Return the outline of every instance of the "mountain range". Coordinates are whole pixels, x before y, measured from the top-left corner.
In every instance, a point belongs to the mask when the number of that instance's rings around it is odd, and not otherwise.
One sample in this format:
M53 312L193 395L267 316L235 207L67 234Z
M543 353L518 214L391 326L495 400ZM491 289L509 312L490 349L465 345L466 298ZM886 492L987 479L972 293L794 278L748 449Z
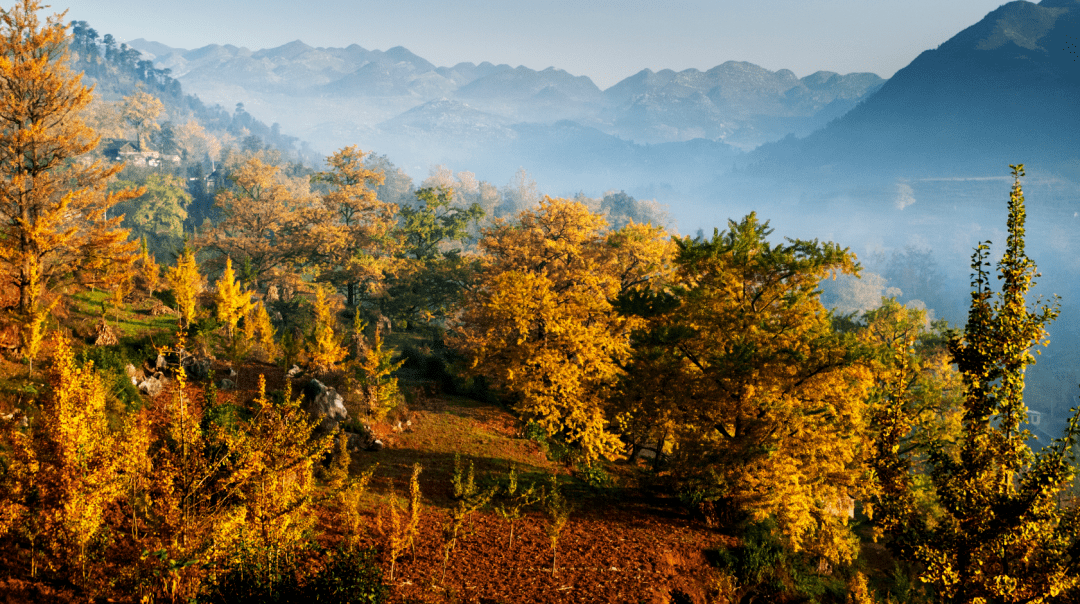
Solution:
M506 124L550 124L569 119L604 134L644 144L675 142L704 138L747 150L790 133L805 135L847 111L885 82L870 72L844 75L822 71L800 79L788 70L771 71L750 63L730 61L706 71L644 70L603 91L586 76L575 76L555 67L538 71L522 66L464 63L440 68L400 46L385 51L368 50L354 44L346 48L313 48L298 40L276 48L254 51L230 45L212 45L192 50L173 48L140 38L129 43L179 80L186 90L206 101L230 105L240 102L260 119L280 122L285 130L329 151L351 142L334 137L333 132L363 132L382 141L395 138L394 128L404 122L416 122L405 113L431 103L431 109L458 123L481 117L479 130L487 130L491 122ZM316 116L336 115L332 122Z

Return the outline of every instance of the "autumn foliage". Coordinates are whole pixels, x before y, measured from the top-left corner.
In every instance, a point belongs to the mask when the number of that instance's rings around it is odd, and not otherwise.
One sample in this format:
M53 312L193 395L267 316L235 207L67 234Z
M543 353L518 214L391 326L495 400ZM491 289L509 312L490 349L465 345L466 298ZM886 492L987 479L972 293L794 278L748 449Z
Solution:
M150 231L179 229L174 259L141 247L105 211L144 192L109 183L122 167L90 161L98 137L83 121L92 94L67 67L66 29L58 15L39 22L37 1L24 0L0 15L0 271L18 297L5 317L22 338L14 361L29 365L0 390L0 403L18 408L0 417L0 563L0 578L63 586L81 599L156 602L282 601L312 595L315 601L383 601L386 595L376 557L401 589L425 546L440 579L422 589L457 597L445 580L489 505L505 520L498 541L514 551L531 525L544 547L530 569L557 580L573 552L562 544L594 501L644 496L681 509L673 517L698 519L719 545L708 579L716 601L764 601L812 575L850 593L813 592L814 601L892 602L869 552L891 564L893 578L919 582L902 596L911 602L1067 602L1078 594L1078 514L1064 493L1075 479L1076 416L1064 437L1037 452L1030 449L1023 377L1059 308L1026 301L1038 273L1024 250L1023 166L1015 166L1005 255L997 265L1002 291L992 290L987 245L975 250L969 320L961 333L892 298L858 316L838 316L820 302L821 280L860 272L855 255L836 243L776 238L754 212L707 236L681 237L653 223L612 214L612 203L545 197L533 206L523 177L514 214L486 218L483 191L467 173L404 190L395 203L380 189L393 180L374 155L349 146L327 157L325 171L285 163L259 147L227 155L217 191L200 191L212 218L187 236L185 183L165 173L143 179L176 197L165 210L146 200L128 223ZM507 479L476 475L483 458L463 463L457 452L445 509L421 497L421 464L413 461L407 508L393 493L371 496L370 487L394 482L353 463L376 435L408 431L412 410L447 394L489 400L533 441L530 450L576 478L525 479L511 463ZM116 346L84 346L70 313L89 300L119 326L129 304L145 304L169 329L124 336ZM142 91L127 98L123 115L143 147L165 130L180 138L202 137L196 124L164 128L161 102ZM294 381L331 397L335 387L350 417L324 423L293 390ZM605 468L641 487L621 491ZM434 454L424 461L424 480L440 471Z
M672 249L662 230L647 229L638 248L610 243L604 218L569 200L546 198L537 210L522 212L519 225L502 224L487 233L480 246L488 253L477 284L468 294L465 309L451 342L470 357L473 370L486 375L518 398L518 411L538 422L551 435L557 434L578 446L589 459L619 454L622 446L606 412L609 395L631 353L630 333L640 322L617 311L613 302L631 286L647 281L651 273L664 269L663 259Z

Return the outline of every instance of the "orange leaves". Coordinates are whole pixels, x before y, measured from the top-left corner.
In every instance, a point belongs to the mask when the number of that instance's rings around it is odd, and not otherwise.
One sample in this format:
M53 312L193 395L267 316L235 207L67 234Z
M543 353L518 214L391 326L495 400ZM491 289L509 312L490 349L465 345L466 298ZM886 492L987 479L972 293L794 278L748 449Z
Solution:
M222 219L201 239L207 246L250 267L257 283L274 277L296 252L296 240L289 236L298 208L309 194L306 179L299 183L282 175L279 167L265 163L261 157L257 155L247 159L231 173L232 187L221 191L216 197L216 206L221 209Z
M18 319L25 321L40 309L41 300L60 287L104 281L106 276L126 270L130 265L135 243L126 241L127 233L118 228L120 217L106 220L104 211L130 193L109 196L104 193L105 181L122 168L69 161L94 149L98 139L80 118L81 111L91 102L91 92L67 66L66 31L56 15L42 24L35 13L41 8L35 0L24 0L0 16L0 122L7 125L0 133L0 272L19 290Z

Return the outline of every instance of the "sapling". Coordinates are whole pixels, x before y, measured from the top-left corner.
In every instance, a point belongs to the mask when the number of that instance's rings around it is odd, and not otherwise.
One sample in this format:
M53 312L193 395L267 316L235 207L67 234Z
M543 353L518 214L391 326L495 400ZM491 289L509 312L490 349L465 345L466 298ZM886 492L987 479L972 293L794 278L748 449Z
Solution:
M557 476L552 475L550 492L546 495L544 507L549 517L545 531L551 543L553 554L553 576L557 574L557 547L561 534L567 523L573 507L558 490Z
M420 513L421 506L420 504L421 494L419 482L419 476L423 468L419 463L415 463L413 467L413 471L410 483L409 516L409 520L406 529L408 544L411 550L413 561L415 561L416 541L417 543L419 533Z
M455 453L455 470L452 480L454 491L454 495L458 500L457 504L451 511L451 517L442 529L444 559L441 582L445 580L445 572L450 554L455 548L460 531L466 519L472 514L488 503L495 493L495 489L491 488L480 491L476 488L475 479L474 464L470 462L467 476L463 478L461 461L459 456Z
M336 446L327 475L329 480L329 486L334 490L344 489L348 481L351 456L348 450L348 439L345 433L339 431L335 438L336 442Z
M347 543L350 548L356 548L360 541L361 513L361 500L375 470L375 466L358 477L346 480L345 486L338 492L339 513L347 538ZM381 533L381 521L379 527Z
M389 528L380 519L379 528L382 529L383 535L386 539L387 551L390 561L389 581L393 581L396 562L408 544L407 526L402 523L402 514L403 510L395 492L391 489L388 503L386 507L389 523Z
M415 545L418 535L420 512L420 491L418 479L423 467L417 462L413 467L413 471L410 483L410 495L408 507L408 519L402 519L405 509L398 500L396 494L391 490L387 507L389 527L385 527L380 515L378 528L383 534L387 542L387 550L390 560L390 567L389 580L393 580L396 563L406 549L411 547L415 559Z
M510 525L509 542L508 550L512 549L514 533L515 522L523 517L524 509L539 502L542 498L542 494L538 490L535 484L531 484L526 490L518 492L518 486L516 468L511 465L508 476L508 484L504 492L503 500L495 509L496 513Z

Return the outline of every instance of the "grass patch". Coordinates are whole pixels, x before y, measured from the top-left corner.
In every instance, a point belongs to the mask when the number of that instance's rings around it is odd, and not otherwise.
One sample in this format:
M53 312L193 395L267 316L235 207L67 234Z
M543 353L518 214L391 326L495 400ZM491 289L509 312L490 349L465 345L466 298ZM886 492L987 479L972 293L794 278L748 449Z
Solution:
M122 339L126 336L144 336L156 334L174 334L178 328L177 318L172 315L152 315L151 310L155 304L153 300L148 299L125 303L122 308L117 308L112 302L110 293L101 291L85 291L71 297L72 302L70 308L72 323L88 325L96 323L104 317L110 326L119 331L117 336Z

